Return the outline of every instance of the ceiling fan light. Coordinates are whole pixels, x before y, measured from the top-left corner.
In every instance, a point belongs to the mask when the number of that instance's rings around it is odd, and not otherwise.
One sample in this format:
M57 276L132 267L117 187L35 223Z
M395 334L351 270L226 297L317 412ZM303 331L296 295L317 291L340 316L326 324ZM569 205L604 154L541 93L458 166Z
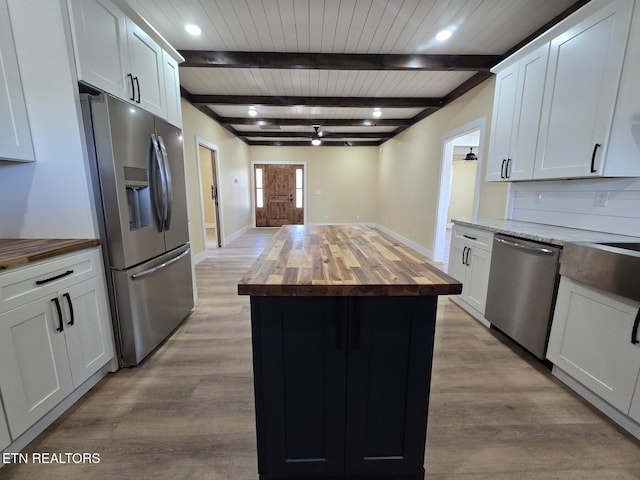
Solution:
M314 146L318 146L322 143L320 138L318 137L313 137L311 141L312 145Z
M253 117L257 116L257 112L255 108L256 107L250 106L248 112L249 115Z
M372 115L377 118L381 116L382 114L381 110L379 108L375 108Z

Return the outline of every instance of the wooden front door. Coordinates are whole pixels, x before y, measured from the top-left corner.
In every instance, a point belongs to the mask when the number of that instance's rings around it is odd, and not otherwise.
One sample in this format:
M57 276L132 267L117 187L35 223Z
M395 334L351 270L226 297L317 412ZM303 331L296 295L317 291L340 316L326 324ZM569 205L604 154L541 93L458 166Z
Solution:
M303 212L303 191L304 165L284 165L256 164L254 167L256 226L278 227L283 225L304 223Z

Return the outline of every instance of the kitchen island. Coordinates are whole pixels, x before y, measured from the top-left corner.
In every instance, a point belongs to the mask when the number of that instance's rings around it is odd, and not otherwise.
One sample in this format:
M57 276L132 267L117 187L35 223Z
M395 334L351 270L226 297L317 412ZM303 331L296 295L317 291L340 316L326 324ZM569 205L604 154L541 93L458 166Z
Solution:
M461 293L462 285L435 267L429 260L375 229L363 226L284 226L238 284L238 294L251 296L251 314L259 473L262 480L295 479L360 479L369 478L415 480L424 478L424 457L437 296Z

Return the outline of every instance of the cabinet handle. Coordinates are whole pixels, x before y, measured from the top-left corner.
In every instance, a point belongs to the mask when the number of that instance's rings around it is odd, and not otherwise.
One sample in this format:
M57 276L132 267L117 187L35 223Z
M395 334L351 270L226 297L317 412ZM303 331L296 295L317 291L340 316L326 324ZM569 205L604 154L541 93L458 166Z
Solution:
M141 102L140 97L141 99L140 92L140 86L139 81L137 76L132 78L136 81L135 82L137 87L137 97L136 103L140 104Z
M637 338L638 330L640 323L640 309L639 309L635 318L634 325L633 325L631 341L632 344L636 344L640 343Z
M505 171L505 178L510 178L510 170L511 158L507 158L506 166Z
M594 147L592 155L590 172L592 173L596 173L595 162L596 153L598 148L602 146L600 145L602 144L596 143Z
M467 248L467 250L464 264L468 266L470 265L469 260L469 254L471 250L471 248Z
M466 250L469 248L465 246L463 249L462 256L462 264L465 265L465 256Z
M504 172L505 162L506 164L506 159L504 159L502 160L501 171L501 177L499 178L503 179L506 178Z
M63 295L66 299L68 304L70 317L70 322L69 320L68 325L73 326L75 321L74 312L72 301L69 293L64 293Z
M72 274L74 273L74 270L67 270L67 271L61 274L41 280L36 280L36 285L42 285L49 282L54 281Z
M135 100L135 91L133 75L130 73L128 73L127 76L129 77L131 84L131 96L130 100L133 101Z
M58 328L56 328L56 331L61 332L64 330L64 325L60 303L57 297L50 300L55 304L58 316L59 324Z
M475 237L465 234L463 234L463 238L464 237L468 239L475 240L473 241L477 240L477 237Z

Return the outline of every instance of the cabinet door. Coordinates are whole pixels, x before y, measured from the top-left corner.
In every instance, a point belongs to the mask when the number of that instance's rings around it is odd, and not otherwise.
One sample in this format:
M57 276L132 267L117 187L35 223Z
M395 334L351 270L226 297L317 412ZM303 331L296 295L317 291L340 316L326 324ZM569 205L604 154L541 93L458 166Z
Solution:
M120 98L131 99L131 85L127 76L126 27L126 16L109 0L69 0L69 5L78 79L84 82Z
M7 424L6 425L4 409L0 400L0 452L6 448L11 442L11 440Z
M437 297L356 297L351 299L347 385L346 474L366 478L388 475L419 475L424 473L423 467L435 319L435 308Z
M7 0L0 0L0 160L31 161L35 160L25 102L9 16Z
M129 58L130 72L135 86L133 100L144 109L163 118L166 118L166 105L164 97L165 93L162 50L151 37L132 21L127 18L127 42Z
M514 128L508 162L505 168L505 174L509 180L524 180L532 178L537 145L541 111L543 99L545 79L548 58L549 44L547 43L534 51L519 61L519 75L516 110L511 128Z
M113 348L110 329L108 308L102 276L98 276L74 286L62 292L61 299L65 313L65 328L66 342L73 381L76 388L80 385L109 361L113 358Z
M260 474L266 478L284 478L341 476L344 470L344 442L346 363L346 305L344 299L333 297L251 297L253 346L254 350L254 373L258 442L258 466Z
M74 389L70 372L64 333L58 331L60 318L50 297L45 297L0 315L0 382L8 423L12 435L14 439L20 435L68 395Z
M181 102L179 78L179 69L178 64L164 49L162 53L163 61L163 67L165 91L166 107L167 114L166 118L168 122L177 127L182 127Z
M486 178L487 181L497 181L505 179L505 170L506 162L510 155L511 138L514 127L514 119L518 81L519 63L515 63L499 73L496 78L495 96L492 120L490 152Z
M632 3L627 0L614 0L597 12L551 41L548 70L539 139L534 172L534 179L589 176L601 174L604 158L602 154L606 148L624 55Z
M632 327L639 308L637 303L612 295L607 295L562 276L559 288L547 352L547 358L558 367L625 414L629 411L630 404L640 367L640 347L631 343Z
M636 387L632 399L629 411L629 416L635 420L636 422L640 422L640 373L636 382ZM640 315L640 310L637 314Z
M467 267L466 286L465 293L463 298L472 306L477 310L484 315L487 295L489 272L491 260L491 253L477 248L471 248L468 256Z
M466 287L466 268L464 254L466 254L465 243L454 235L452 235L450 249L450 253L448 267L448 274L463 284L463 294Z

